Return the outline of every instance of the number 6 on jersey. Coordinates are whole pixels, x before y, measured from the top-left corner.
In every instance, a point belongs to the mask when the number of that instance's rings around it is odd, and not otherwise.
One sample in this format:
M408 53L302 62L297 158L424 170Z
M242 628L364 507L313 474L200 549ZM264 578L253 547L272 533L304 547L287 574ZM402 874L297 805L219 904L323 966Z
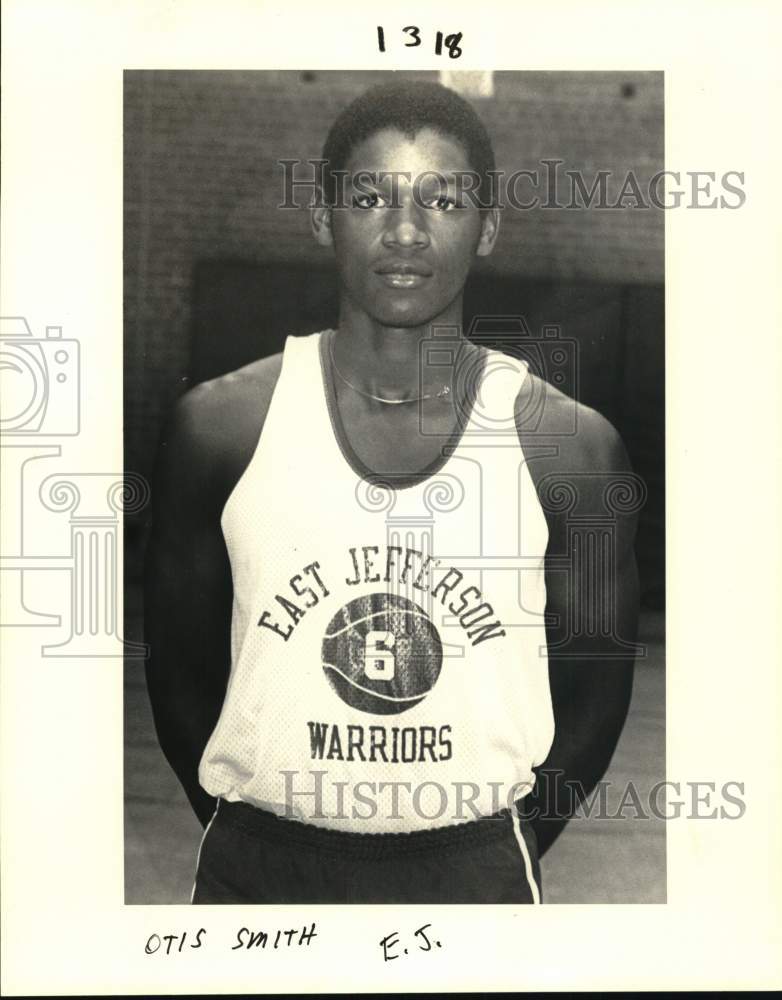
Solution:
M389 631L369 631L366 636L364 658L364 672L368 678L380 680L393 680L395 673L395 658L393 650L395 642L395 635Z

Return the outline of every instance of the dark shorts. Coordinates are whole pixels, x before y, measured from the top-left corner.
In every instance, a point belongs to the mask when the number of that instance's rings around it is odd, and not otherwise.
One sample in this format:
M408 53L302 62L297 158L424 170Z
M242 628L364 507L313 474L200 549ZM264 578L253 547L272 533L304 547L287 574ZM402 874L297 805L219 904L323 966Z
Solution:
M527 821L506 809L495 816L446 827L408 833L347 833L286 819L244 803L221 802L206 829L199 853L192 903L196 904L371 903L540 903L540 874L535 836Z

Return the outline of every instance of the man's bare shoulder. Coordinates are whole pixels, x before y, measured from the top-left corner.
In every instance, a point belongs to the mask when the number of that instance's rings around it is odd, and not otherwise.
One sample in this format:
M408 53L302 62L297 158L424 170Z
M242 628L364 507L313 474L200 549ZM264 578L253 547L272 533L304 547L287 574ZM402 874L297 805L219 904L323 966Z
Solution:
M618 433L609 420L592 408L578 402L531 372L524 381L516 401L516 424L522 448L531 450L536 446L556 446L556 453L542 463L550 469L554 466L564 473L590 471L599 472L623 471L629 469L629 463L624 446Z
M178 414L194 431L201 434L234 436L243 432L259 433L281 370L282 353L252 362L241 368L197 385L183 396L177 404Z
M194 488L205 486L207 482L220 493L230 490L241 475L255 450L281 369L282 353L261 359L234 371L197 385L180 398L175 407L161 443L161 456L187 473Z

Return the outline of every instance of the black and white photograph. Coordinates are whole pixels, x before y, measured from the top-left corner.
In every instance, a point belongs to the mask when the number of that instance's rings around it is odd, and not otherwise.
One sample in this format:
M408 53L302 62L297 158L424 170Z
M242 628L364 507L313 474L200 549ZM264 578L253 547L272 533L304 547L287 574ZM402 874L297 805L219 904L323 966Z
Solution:
M379 72L278 72L125 72L125 451L127 467L150 478L153 502L126 523L126 634L150 646L144 672L130 659L125 684L125 901L135 903L665 903L664 406L663 73Z
M782 897L778 645L782 339L777 291L782 263L777 197L780 138L770 124L782 99L782 9L767 0L732 2L448 5L382 10L248 0L6 0L2 12L3 167L0 206L0 989L4 996L365 995L775 990L782 982Z

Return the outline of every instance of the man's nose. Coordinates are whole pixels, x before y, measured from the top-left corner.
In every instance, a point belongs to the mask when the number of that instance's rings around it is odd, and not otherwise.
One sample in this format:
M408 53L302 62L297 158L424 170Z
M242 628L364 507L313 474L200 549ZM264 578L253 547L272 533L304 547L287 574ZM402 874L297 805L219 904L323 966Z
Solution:
M425 210L415 204L415 200L411 197L402 200L398 207L391 208L388 212L388 222L384 235L384 243L407 247L425 246L429 244L429 238L426 225Z

